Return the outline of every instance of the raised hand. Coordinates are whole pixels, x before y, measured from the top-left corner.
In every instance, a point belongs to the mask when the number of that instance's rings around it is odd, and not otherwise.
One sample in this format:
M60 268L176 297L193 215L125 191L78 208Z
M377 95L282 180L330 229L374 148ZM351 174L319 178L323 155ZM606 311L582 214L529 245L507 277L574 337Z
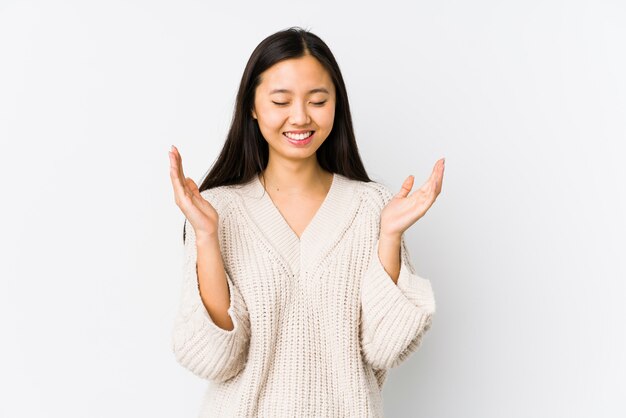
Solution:
M437 197L441 192L445 163L444 158L437 161L429 178L422 186L410 195L408 195L414 184L414 176L411 175L403 182L401 190L393 197L383 209L381 213L381 235L392 237L398 237L426 213L432 205Z
M213 234L217 231L218 219L218 214L211 204L202 197L196 184L191 178L185 178L182 167L182 159L179 152L176 147L172 145L172 149L169 153L170 165L170 176L174 191L176 204L182 211L187 219L192 225L197 236L202 234L207 235Z

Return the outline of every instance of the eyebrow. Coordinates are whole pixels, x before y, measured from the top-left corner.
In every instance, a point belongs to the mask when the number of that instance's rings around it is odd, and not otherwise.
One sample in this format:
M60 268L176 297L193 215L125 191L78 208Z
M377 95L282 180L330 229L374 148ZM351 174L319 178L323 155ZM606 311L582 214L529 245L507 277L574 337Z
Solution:
M307 93L311 94L320 92L323 93L329 94L329 92L326 88L322 87L318 87L320 88L314 88ZM293 93L293 92L287 89L272 89L269 94L282 93Z

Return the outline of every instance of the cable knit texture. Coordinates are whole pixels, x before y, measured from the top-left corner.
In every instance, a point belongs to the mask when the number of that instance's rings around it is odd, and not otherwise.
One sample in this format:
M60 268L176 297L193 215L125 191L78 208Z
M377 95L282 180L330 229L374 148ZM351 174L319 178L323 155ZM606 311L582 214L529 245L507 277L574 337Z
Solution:
M193 228L187 221L181 299L172 334L172 348L176 359L182 366L208 382L199 417L383 417L382 389L388 369L397 366L421 345L422 336L431 326L436 303L430 281L416 274L403 236L401 242L401 269L395 285L378 257L380 212L394 194L381 183L356 181L335 173L331 187L319 210L299 238L289 226L257 177L243 185L221 186L201 192L219 213L218 233L230 295L229 313L234 325L234 330L223 330L213 322L200 298L196 266L197 253Z

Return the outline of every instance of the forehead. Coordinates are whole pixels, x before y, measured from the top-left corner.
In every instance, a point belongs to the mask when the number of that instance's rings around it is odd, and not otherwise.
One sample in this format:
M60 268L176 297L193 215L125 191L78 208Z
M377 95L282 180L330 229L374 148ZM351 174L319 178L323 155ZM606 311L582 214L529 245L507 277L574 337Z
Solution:
M260 79L261 81L258 87L263 93L268 93L272 90L279 89L283 89L290 90L294 92L307 92L312 89L324 87L330 92L334 92L334 86L329 73L318 60L308 54L299 58L289 59L276 63L261 74Z

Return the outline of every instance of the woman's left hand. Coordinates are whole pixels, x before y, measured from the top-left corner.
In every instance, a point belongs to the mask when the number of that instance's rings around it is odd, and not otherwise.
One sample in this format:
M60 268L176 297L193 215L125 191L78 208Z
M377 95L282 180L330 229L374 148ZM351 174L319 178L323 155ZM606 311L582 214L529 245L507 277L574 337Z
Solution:
M388 203L383 209L381 213L381 236L394 237L398 237L426 213L432 205L439 194L441 193L444 169L444 157L436 162L430 177L420 188L410 195L408 195L414 184L414 176L410 175L404 182L401 189Z

